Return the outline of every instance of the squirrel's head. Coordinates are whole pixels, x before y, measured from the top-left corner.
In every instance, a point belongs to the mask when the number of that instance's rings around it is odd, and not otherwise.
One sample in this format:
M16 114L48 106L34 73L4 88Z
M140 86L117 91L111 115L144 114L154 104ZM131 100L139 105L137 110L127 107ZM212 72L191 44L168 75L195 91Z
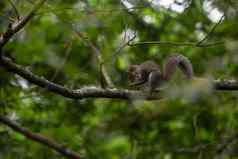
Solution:
M142 83L139 81L142 81L142 72L140 68L140 65L133 65L129 66L128 72L128 76L130 83L130 85L137 85L138 83Z
M158 65L151 61L147 61L139 65L133 65L129 66L128 72L129 82L130 80L130 85L140 85L146 83L148 80L148 78L151 72L155 71L159 71L160 70L159 65Z

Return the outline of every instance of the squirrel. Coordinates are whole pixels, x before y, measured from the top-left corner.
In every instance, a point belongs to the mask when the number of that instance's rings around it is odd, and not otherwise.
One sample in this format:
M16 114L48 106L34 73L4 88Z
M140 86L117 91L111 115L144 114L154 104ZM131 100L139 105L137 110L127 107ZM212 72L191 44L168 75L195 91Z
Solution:
M130 86L139 86L144 84L148 84L149 89L149 93L154 91L161 86L161 84L165 82L170 80L177 66L181 69L188 79L191 79L193 75L193 68L191 63L189 59L183 55L179 54L175 54L171 56L170 56L165 64L163 72L161 70L159 65L154 62L149 60L142 63L143 64L129 66L128 73L129 80L130 82Z

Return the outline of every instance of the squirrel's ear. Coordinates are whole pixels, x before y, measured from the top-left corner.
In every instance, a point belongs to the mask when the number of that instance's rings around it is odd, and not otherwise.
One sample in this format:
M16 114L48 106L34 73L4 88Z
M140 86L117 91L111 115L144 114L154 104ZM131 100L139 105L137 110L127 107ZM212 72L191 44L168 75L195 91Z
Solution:
M135 69L139 66L137 65L130 65L128 71L132 71L137 70Z

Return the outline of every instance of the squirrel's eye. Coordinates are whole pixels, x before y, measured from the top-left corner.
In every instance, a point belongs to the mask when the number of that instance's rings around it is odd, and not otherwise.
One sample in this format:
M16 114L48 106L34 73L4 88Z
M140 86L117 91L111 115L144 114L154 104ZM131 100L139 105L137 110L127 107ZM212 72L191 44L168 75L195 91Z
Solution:
M140 73L136 73L136 77L137 79L141 79L141 77L142 77Z

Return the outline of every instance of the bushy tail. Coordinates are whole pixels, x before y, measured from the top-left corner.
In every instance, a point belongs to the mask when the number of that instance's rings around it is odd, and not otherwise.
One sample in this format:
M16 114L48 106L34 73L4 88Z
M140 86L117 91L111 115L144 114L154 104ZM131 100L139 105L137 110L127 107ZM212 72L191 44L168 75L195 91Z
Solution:
M186 57L180 54L175 54L177 55L172 55L168 60L164 68L163 77L163 79L167 81L170 80L172 75L173 75L176 68L178 66L189 79L193 76L193 68L191 63L189 59Z

